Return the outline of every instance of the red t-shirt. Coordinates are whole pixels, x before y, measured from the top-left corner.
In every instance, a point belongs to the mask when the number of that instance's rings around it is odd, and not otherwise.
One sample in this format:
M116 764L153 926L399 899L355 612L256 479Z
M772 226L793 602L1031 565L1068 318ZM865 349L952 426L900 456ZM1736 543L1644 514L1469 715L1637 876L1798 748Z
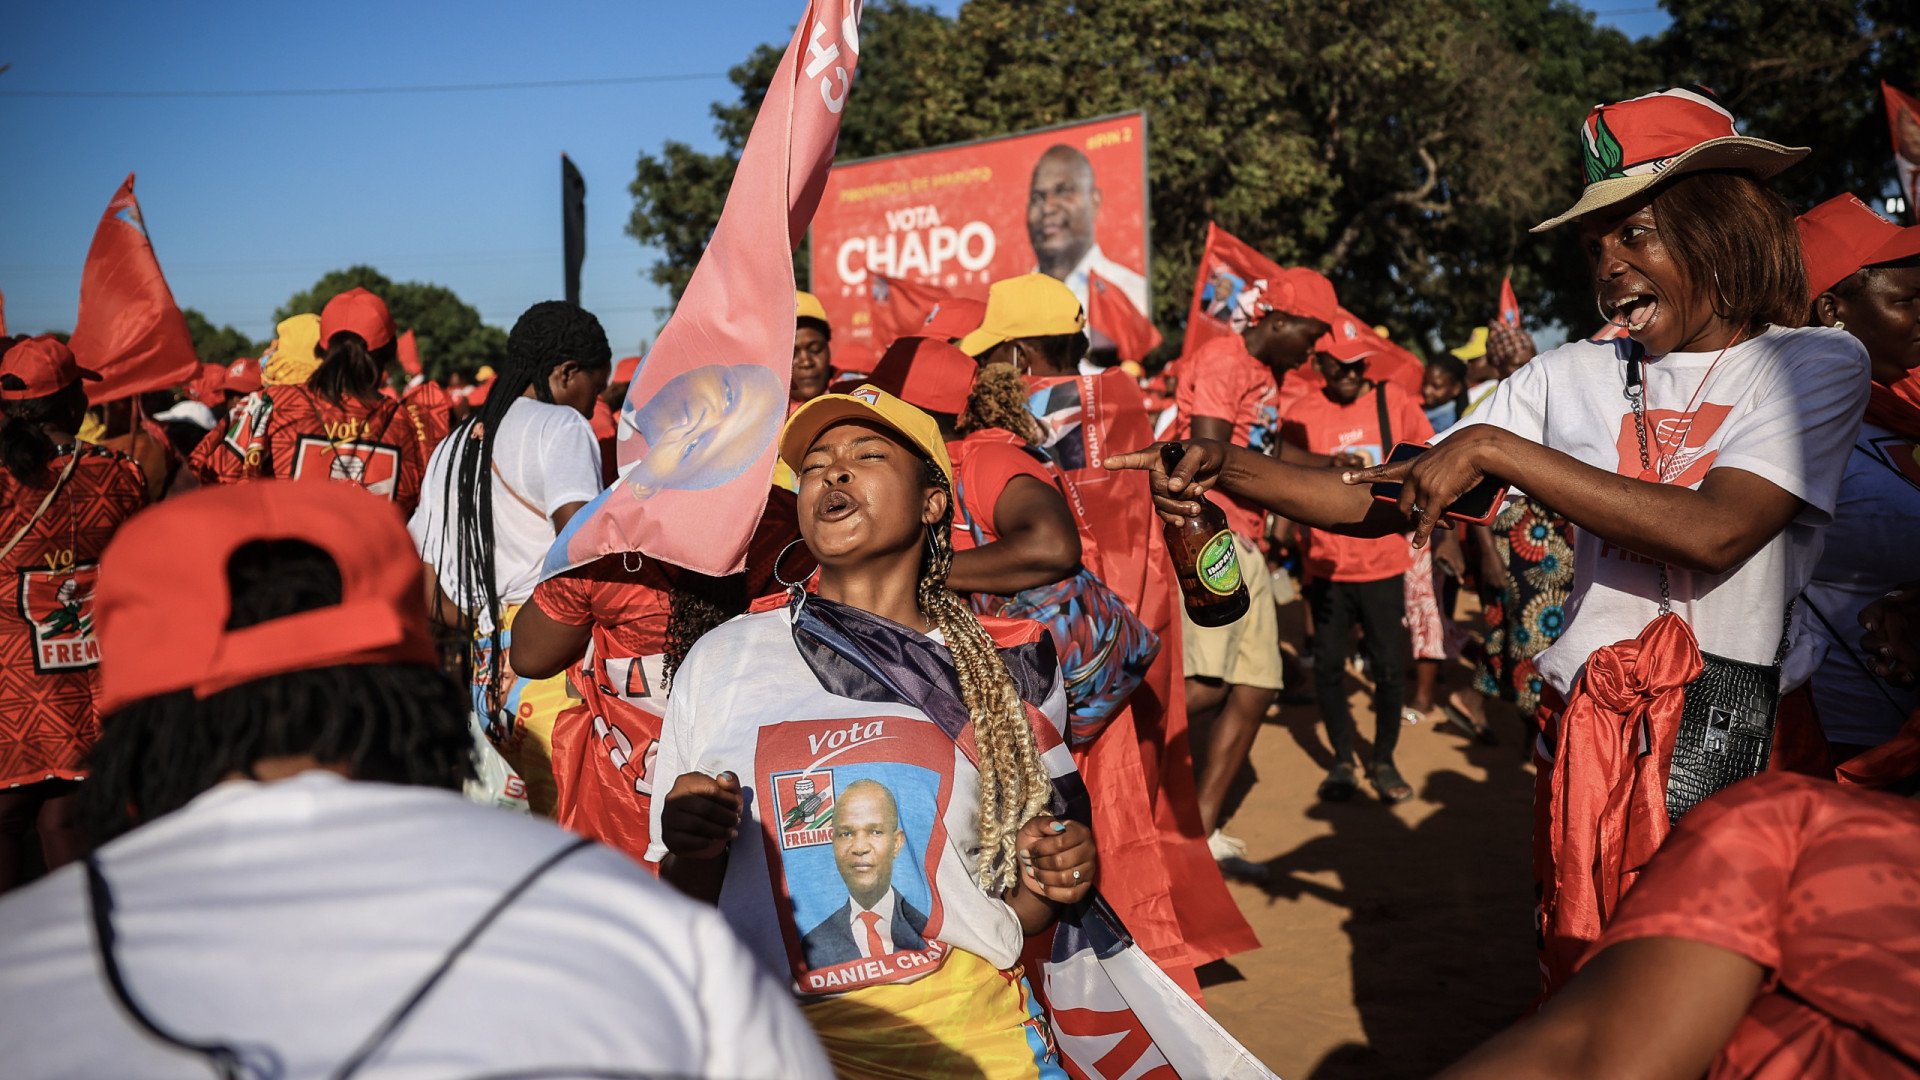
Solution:
M1920 1057L1920 806L1911 800L1847 788L1795 774L1770 772L1742 782L1704 802L1681 821L1623 902L1620 911L1587 956L1620 941L1653 936L1678 937L1711 944L1745 956L1768 970L1761 992L1708 1073L1713 1080L1920 1076L1911 1063Z
M396 401L384 397L371 404L350 397L334 405L304 386L268 386L227 421L220 448L208 451L209 472L218 483L265 477L350 481L392 501L408 516L418 505L425 460L411 414Z
M952 528L954 550L969 550L977 546L967 521L969 515L982 534L982 543L992 543L1000 538L994 525L994 509L1009 483L1017 476L1030 476L1052 487L1054 481L1042 463L1021 446L1016 435L995 427L974 432L960 440L946 444L958 480L965 512L955 512Z
M1232 422L1232 443L1269 454L1277 418L1278 387L1269 368L1248 351L1239 334L1229 334L1209 340L1180 363L1175 398L1178 415L1168 437L1173 440L1191 438L1192 417L1201 416ZM1257 543L1264 534L1265 510L1218 492L1210 497L1224 510L1230 529Z
M81 446L76 467L40 518L0 564L0 578L13 595L0 605L0 788L55 778L74 779L84 775L83 760L99 732L93 693L100 650L94 634L93 598L99 558L118 527L147 503L146 479L140 467L126 455L98 446ZM22 484L9 472L0 469L0 545L4 545L33 515L49 489ZM48 464L50 480L72 460L72 454L56 454Z
M1380 430L1378 395L1384 393L1392 443L1427 441L1434 434L1417 398L1407 395L1394 385L1381 382L1344 407L1320 391L1298 399L1280 423L1282 439L1316 454L1355 452L1364 455L1370 463L1379 463L1392 448ZM1406 572L1413 563L1407 539L1399 534L1376 538L1355 538L1308 527L1305 568L1315 578L1346 582L1376 581Z

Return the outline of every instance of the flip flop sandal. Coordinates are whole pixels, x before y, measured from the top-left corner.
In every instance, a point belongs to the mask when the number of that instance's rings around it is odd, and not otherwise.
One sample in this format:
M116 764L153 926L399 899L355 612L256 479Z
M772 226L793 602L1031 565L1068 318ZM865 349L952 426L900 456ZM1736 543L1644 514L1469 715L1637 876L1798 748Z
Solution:
M1317 793L1320 800L1327 801L1346 801L1354 795L1358 788L1358 782L1353 765L1347 763L1343 763L1333 768L1319 786Z
M1382 802L1390 804L1396 804L1406 802L1414 797L1414 791L1392 763L1376 764L1371 771L1370 780Z
M1482 745L1493 746L1498 745L1498 737L1489 726L1484 724L1476 726L1467 714L1448 702L1442 704L1442 709L1445 714L1447 722L1461 733Z

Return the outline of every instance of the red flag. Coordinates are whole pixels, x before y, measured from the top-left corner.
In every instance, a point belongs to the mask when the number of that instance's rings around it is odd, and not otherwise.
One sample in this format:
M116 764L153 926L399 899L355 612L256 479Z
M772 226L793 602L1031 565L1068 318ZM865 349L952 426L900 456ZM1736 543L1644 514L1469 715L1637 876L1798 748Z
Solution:
M810 0L772 79L741 155L721 217L675 311L632 380L619 420L620 478L572 520L547 554L543 577L612 553L633 551L716 577L739 571L764 508L774 467L777 437L786 416L795 320L792 252L804 237L826 184L843 110L856 70L860 0Z
M1920 175L1920 101L1882 81L1882 88L1889 120L1891 141L1901 191L1906 201L1909 222L1920 220Z
M1281 272L1281 267L1249 246L1210 222L1204 251L1199 265L1181 358L1188 357L1207 341L1234 332L1230 323L1235 298L1254 280L1275 280Z
M419 357L417 344L414 331L409 329L399 336L397 343L398 360L409 378L421 375L423 370Z
M952 297L944 288L873 274L869 280L868 288L871 301L873 348L876 353L882 353L899 337L922 335L928 316L942 303Z
M1124 292L1089 269L1089 286L1087 320L1090 327L1104 334L1116 344L1120 360L1138 362L1163 341L1162 336L1152 322L1136 308Z
M188 328L168 288L152 248L134 191L134 175L130 173L110 202L96 230L84 267L76 326L69 344L81 366L100 373L103 381L89 386L89 399L96 403L177 385L194 377L199 363Z
M4 293L0 291L0 337L4 337L8 336L6 328Z
M1499 321L1516 327L1521 325L1521 313L1517 298L1513 290L1510 277L1505 277L1502 282L1498 316Z

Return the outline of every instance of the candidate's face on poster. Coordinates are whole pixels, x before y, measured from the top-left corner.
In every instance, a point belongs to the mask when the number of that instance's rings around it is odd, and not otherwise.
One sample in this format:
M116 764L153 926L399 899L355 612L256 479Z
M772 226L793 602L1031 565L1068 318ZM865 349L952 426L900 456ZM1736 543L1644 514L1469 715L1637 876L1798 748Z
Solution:
M1091 164L1083 154L1069 146L1055 145L1043 154L1032 172L1027 213L1028 233L1039 271L1063 280L1095 244L1095 222L1102 196L1095 184Z
M854 902L871 909L891 887L894 863L905 845L905 833L900 827L894 799L886 789L876 782L863 780L849 785L841 795L835 808L832 843L836 866Z
M634 412L634 425L648 443L647 455L626 477L636 497L644 500L666 489L701 490L722 486L744 472L771 443L783 418L786 390L777 374L760 365L706 365L676 375Z

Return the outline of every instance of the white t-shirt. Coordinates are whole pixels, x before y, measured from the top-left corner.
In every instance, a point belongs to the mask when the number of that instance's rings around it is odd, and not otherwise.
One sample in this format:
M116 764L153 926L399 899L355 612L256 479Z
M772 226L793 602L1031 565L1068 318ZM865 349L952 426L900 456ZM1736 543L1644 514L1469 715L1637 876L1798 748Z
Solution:
M1711 468L1734 468L1755 474L1806 502L1804 512L1749 559L1721 575L1667 568L1673 610L1687 620L1703 651L1746 662L1772 664L1781 641L1786 603L1806 586L1820 553L1820 529L1831 521L1840 485L1869 394L1868 358L1859 341L1845 331L1813 328L1770 331L1717 353L1674 353L1643 364L1649 453L1665 482L1697 488ZM1625 393L1625 363L1611 343L1570 342L1527 363L1445 436L1480 423L1498 426L1599 468L1636 478L1642 471L1633 412ZM1659 612L1659 564L1581 529L1577 533L1573 579L1560 638L1535 660L1541 675L1564 695L1592 650L1638 635Z
M496 587L502 606L524 603L538 582L540 567L557 534L550 517L567 504L591 501L601 492L600 447L588 420L572 408L519 397L503 416L493 447L492 494ZM448 437L436 447L427 465L420 503L408 526L424 561L435 567L444 592L468 612L482 612L486 604L478 584L466 582L457 564L459 538L450 523L454 519L457 495L448 479L457 440Z
M739 617L701 637L675 675L655 769L662 791L682 774L734 772L742 784L746 814L731 848L719 902L721 912L767 971L810 998L882 984L913 981L938 969L952 948L965 949L1005 971L1018 962L1024 938L1019 919L1003 900L984 894L974 876L978 850L978 772L953 740L922 711L908 706L843 698L824 690L795 645L787 608ZM1036 732L1050 774L1059 778L1076 772L1065 743L1065 690L1056 669ZM880 934L883 956L874 958L859 914L867 901L886 915ZM666 799L653 800L651 861L665 858L660 819ZM855 900L855 882L869 894L891 890L868 901ZM875 811L875 801L892 801L894 815Z
M113 895L116 956L132 998L159 1026L181 1037L267 1050L283 1064L285 1080L327 1077L399 1008L472 925L531 869L575 839L549 824L469 803L455 792L348 780L314 770L274 783L228 782L102 848L99 858ZM622 855L597 845L567 856L521 894L460 957L362 1073L369 1080L452 1078L515 1071L567 1077L587 1067L717 1079L832 1076L806 1022L781 986L760 974L717 914L663 886ZM90 919L84 867L74 863L0 901L0 1057L8 1077L208 1078L205 1060L161 1043L133 1025L104 982Z
M1795 613L1795 642L1783 673L1784 685L1794 687L1811 677L1815 709L1830 740L1857 745L1877 745L1894 736L1920 701L1920 693L1891 685L1864 668L1859 611L1891 589L1920 577L1920 465L1913 441L1876 425L1864 424L1852 450L1832 524L1826 529L1824 551ZM1821 617L1843 636L1838 642Z

